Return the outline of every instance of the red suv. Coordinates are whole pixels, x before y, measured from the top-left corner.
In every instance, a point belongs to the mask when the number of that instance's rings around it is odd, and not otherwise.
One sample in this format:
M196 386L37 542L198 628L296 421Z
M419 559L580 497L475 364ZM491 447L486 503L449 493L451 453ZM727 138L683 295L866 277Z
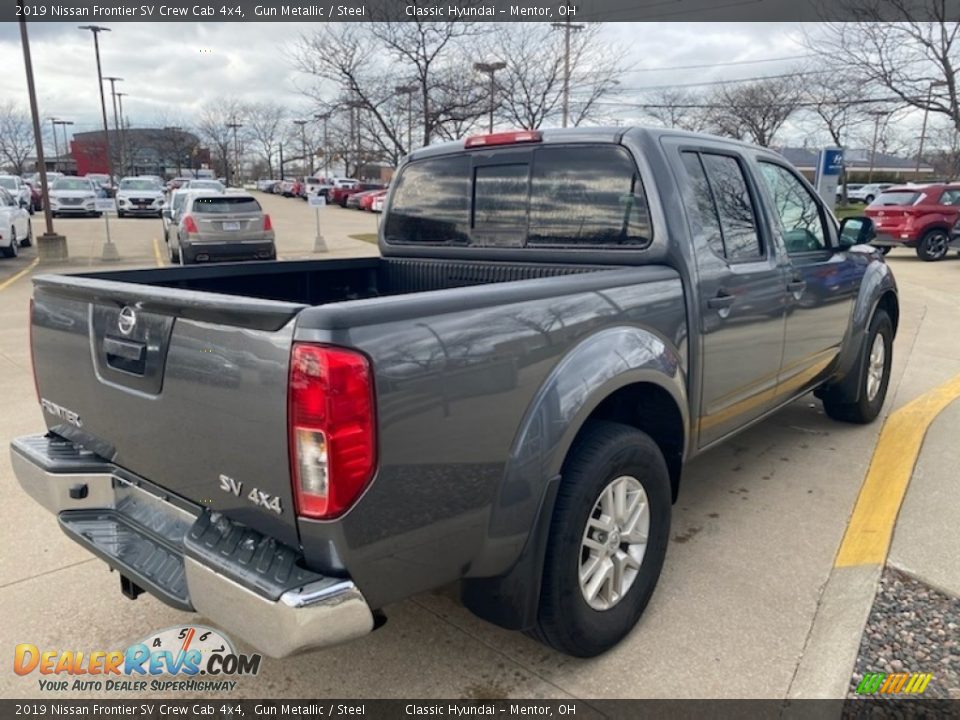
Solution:
M888 252L891 247L914 247L918 256L925 261L936 261L944 258L952 247L960 248L960 239L951 241L951 230L960 218L960 185L933 184L922 186L895 186L883 191L864 212L873 220L877 237L873 244Z

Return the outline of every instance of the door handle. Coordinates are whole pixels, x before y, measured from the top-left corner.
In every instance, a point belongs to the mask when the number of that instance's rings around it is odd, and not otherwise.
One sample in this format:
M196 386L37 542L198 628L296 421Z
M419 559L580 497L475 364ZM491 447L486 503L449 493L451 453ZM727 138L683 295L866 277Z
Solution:
M787 283L787 287L788 291L793 292L802 292L806 288L807 282L798 277L794 277L791 281Z
M714 297L707 300L707 308L715 310L720 310L728 308L735 302L735 295L729 294L722 290Z

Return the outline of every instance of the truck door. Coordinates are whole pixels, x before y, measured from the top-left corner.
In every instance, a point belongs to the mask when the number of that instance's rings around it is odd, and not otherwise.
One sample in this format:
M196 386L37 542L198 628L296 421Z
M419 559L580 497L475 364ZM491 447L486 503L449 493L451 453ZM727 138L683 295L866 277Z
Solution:
M699 446L706 446L764 413L773 406L784 335L783 274L762 233L756 195L742 158L728 149L707 147L681 148L680 155L686 181L681 184L693 239L699 282L699 303L702 373Z
M786 328L783 360L779 375L777 395L783 398L798 394L821 379L839 353L848 326L854 300L867 266L867 259L861 254L847 252L839 248L834 225L814 193L790 167L768 159L758 159L760 182L764 187L773 219L774 231L780 235L788 261L785 290Z

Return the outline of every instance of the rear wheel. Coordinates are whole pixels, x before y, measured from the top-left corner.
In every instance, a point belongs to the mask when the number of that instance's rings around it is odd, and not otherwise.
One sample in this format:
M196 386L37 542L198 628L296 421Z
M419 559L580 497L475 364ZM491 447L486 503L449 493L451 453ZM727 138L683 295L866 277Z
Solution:
M537 625L531 634L539 640L567 654L589 658L612 648L632 630L650 599L661 571L669 535L671 506L671 488L666 463L658 447L649 436L629 426L608 422L592 421L584 428L566 461L554 509L545 560Z
M15 228L11 226L10 231L10 239L11 238L9 247L5 248L0 248L0 252L2 252L3 256L9 258L18 256L20 244L17 238Z
M865 352L859 365L850 371L859 373L859 396L857 402L849 402L829 392L823 398L824 409L828 416L838 421L862 424L872 422L879 414L884 403L889 381L892 356L893 325L885 310L877 310L871 322L865 341Z
M865 198L865 204L868 205L872 204L875 198L873 195L867 195Z
M948 254L950 241L948 234L945 230L935 229L927 232L921 239L916 249L916 253L919 258L925 261L938 261L944 258Z
M32 223L28 220L27 229L27 233L25 238L20 241L20 245L23 247L27 247L31 246L32 242Z
M176 264L180 264L180 256L179 249L174 247L174 245L168 241L168 245L169 255L171 263Z

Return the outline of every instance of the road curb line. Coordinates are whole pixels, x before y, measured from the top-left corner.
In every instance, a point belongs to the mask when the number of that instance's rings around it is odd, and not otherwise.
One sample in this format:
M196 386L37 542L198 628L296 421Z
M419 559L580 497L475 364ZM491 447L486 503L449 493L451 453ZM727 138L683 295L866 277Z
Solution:
M35 258L28 266L19 271L11 277L0 283L0 291L2 291L9 287L22 277L26 275L37 266L39 262L39 258Z
M865 628L890 548L898 516L929 428L942 411L960 397L960 374L912 400L888 416L878 436L873 454L837 552L831 572L821 594L805 645L787 694L788 699L811 698L842 698L846 696Z

